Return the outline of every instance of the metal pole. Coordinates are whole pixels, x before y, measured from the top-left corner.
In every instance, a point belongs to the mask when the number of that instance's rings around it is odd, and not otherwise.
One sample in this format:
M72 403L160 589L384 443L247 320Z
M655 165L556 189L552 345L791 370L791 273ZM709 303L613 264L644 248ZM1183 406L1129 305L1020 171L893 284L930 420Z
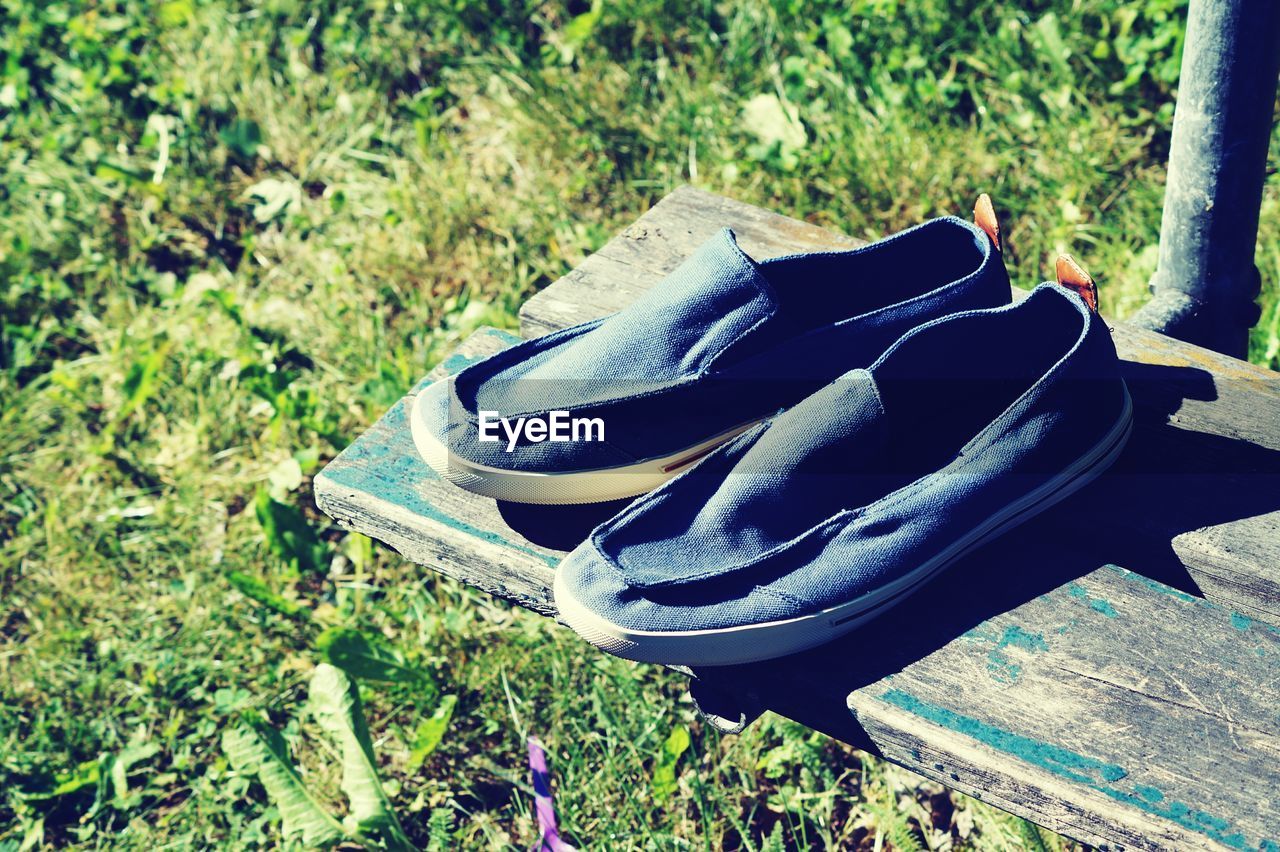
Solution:
M1275 0L1190 0L1172 139L1160 240L1158 269L1152 281L1153 299L1131 319L1133 323L1240 358L1247 355L1248 333L1260 316L1255 301L1261 281L1253 259L1280 63L1280 3Z

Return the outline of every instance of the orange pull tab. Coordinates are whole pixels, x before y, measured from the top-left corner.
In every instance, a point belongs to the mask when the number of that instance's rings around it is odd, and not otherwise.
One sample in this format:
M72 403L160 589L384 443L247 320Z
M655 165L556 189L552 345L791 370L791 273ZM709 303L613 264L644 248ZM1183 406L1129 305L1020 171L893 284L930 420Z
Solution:
M991 198L988 194L984 193L978 197L973 213L975 224L989 235L997 250L1001 250L999 221L996 216Z
M1098 294L1096 284L1088 272L1084 270L1076 260L1068 255L1060 255L1056 262L1056 279L1058 284L1078 294L1086 304L1094 313L1098 313Z

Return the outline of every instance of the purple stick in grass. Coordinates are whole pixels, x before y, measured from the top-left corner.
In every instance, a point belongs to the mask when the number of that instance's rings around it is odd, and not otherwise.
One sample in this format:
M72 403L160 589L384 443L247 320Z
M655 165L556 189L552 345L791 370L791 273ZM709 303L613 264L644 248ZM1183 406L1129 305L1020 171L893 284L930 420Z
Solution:
M559 835L550 785L550 777L547 767L545 750L536 738L528 737L528 756L535 795L535 807L540 833L540 842L537 848L539 852L575 852L574 847L563 841Z

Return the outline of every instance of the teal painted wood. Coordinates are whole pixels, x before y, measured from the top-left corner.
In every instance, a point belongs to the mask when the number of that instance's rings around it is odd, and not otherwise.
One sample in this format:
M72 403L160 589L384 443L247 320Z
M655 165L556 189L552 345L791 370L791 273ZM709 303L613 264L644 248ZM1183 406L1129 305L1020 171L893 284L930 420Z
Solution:
M1271 621L1280 613L1280 464L1280 392L1274 374L1121 325L1115 331L1138 408L1138 433L1118 470L1044 517L972 556L899 610L834 645L781 662L697 672L698 692L726 697L734 714L770 708L1085 842L1115 848L1270 848L1278 833L1280 776L1280 653ZM410 559L543 614L555 615L549 590L556 561L599 518L503 509L438 481L417 458L403 418L411 393L316 477L316 501L341 524L388 543ZM854 243L846 237L695 190L682 188L573 272L529 301L521 315L524 334L537 334L619 309L722 224L735 225L747 250L758 257ZM505 333L484 329L466 340L432 375L453 372L515 341ZM1143 571L1140 575L1105 565L1116 562Z
M474 362L512 344L518 338L493 328L477 331L453 354L318 474L314 484L317 505L342 525L387 543L409 559L547 615L554 611L550 590L553 566L559 561L559 554L515 536L492 501L476 498L439 479L416 453L406 418L416 392L429 382L462 369Z
M1267 849L1280 841L1280 630L1112 565L1079 577L979 624L924 657L848 695L849 707L884 755L914 770L1086 842L1144 848Z

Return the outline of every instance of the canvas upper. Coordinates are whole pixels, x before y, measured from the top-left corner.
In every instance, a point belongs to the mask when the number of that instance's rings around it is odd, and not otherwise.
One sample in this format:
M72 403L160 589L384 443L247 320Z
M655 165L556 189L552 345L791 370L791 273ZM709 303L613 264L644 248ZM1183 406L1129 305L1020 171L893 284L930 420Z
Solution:
M756 262L739 249L732 231L724 228L668 276L621 312L525 342L465 369L451 381L435 384L421 406L426 428L454 454L477 464L523 471L557 473L602 469L662 457L782 410L853 367L867 365L907 329L952 312L1007 304L1011 292L1002 259L983 230L956 217L931 221L855 250L804 254ZM600 417L605 423L605 441L521 443L508 453L505 443L477 442L478 414L486 409L510 418L566 410L576 417Z
M559 580L583 606L615 625L636 631L714 630L794 618L844 604L875 591L929 560L1009 505L1057 477L1103 439L1127 413L1127 397L1109 330L1075 293L1045 283L1020 303L997 309L966 312L930 322L908 333L867 369L855 369L787 411L741 435L604 524L562 562Z

